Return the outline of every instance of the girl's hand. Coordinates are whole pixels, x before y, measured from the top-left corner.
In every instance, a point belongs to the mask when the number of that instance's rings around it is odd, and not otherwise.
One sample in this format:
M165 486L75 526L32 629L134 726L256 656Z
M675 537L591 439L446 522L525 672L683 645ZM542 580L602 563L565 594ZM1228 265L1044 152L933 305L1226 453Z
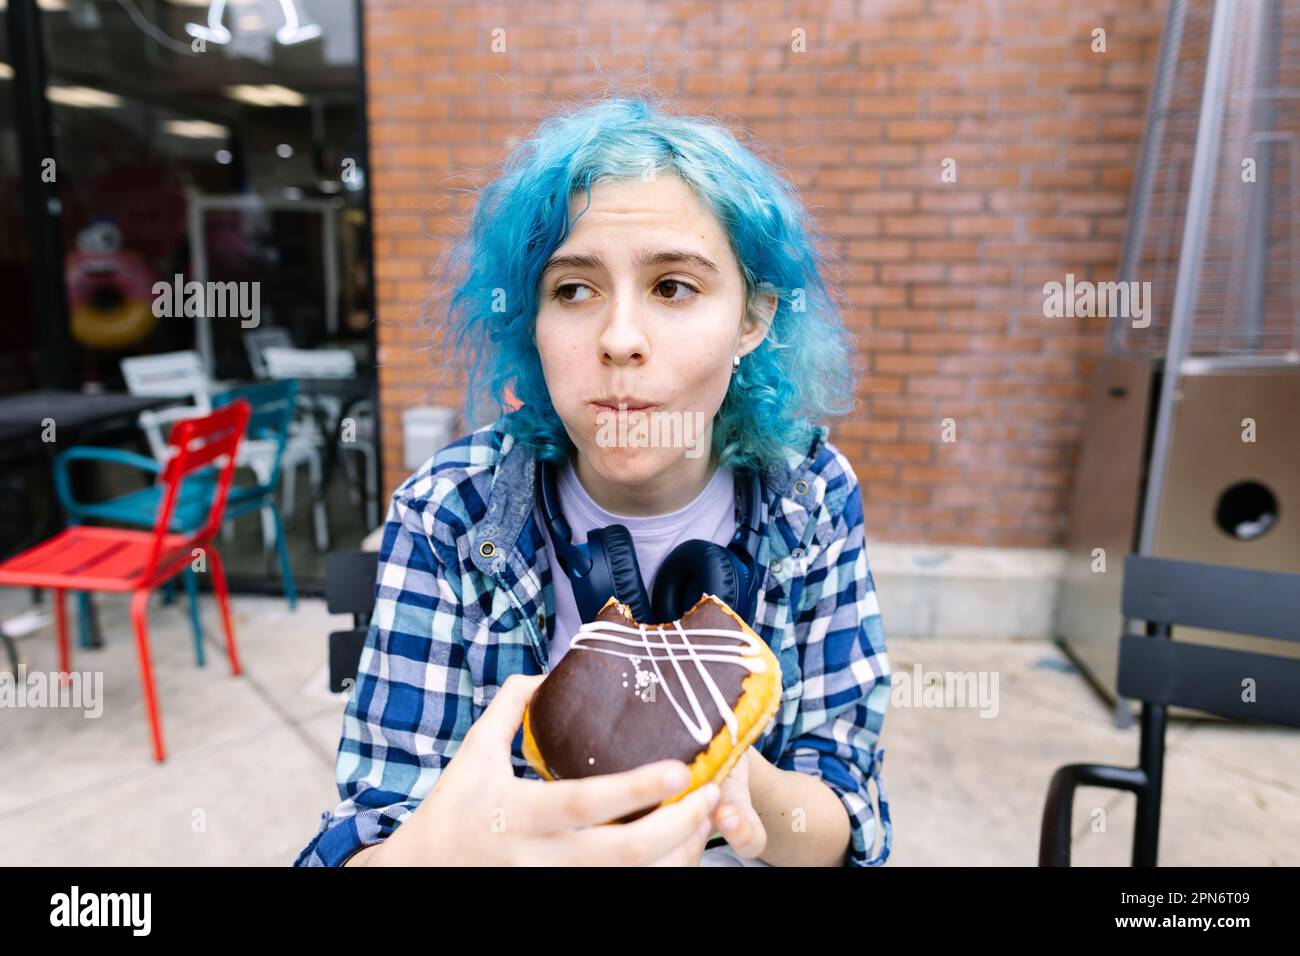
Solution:
M736 854L745 858L757 858L766 850L767 840L766 831L751 803L750 782L750 759L751 747L738 761L721 785L721 793L717 807L712 815L713 822Z
M543 677L511 676L466 734L459 749L420 804L374 851L362 865L696 865L709 832L709 814L718 799L719 787L710 785L628 824L599 825L678 794L690 780L686 766L678 761L662 761L625 772L567 781L547 782L516 778L511 765L512 740L522 721L524 707ZM676 780L664 775L675 770Z

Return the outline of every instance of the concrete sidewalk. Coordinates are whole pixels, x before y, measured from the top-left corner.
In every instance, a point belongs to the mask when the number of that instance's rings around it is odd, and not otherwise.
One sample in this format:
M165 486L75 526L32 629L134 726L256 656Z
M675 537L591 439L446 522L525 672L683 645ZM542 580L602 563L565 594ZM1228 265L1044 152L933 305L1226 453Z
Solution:
M323 600L306 600L292 613L282 599L238 597L232 602L244 676L231 677L211 597L202 601L209 663L197 669L183 603L150 605L151 640L168 760L159 766L152 759L126 598L100 594L97 599L108 646L93 651L73 647L73 669L103 671L104 716L92 720L71 709L0 709L0 865L288 865L315 832L322 811L338 802L332 774L344 699L326 692L326 633L349 626L350 617L327 614ZM1056 648L1042 641L890 640L893 672L936 682L935 672L997 674L996 716L981 717L980 707L892 706L885 720L884 778L896 829L891 865L1034 865L1040 816L1050 774L1060 764L1085 761L1136 762L1138 728L1114 729L1108 709ZM1300 732L1181 720L1170 727L1160 858L1161 865L1300 865ZM1075 800L1075 862L1080 865L1127 865L1135 800L1133 796L1087 788ZM57 661L51 627L18 641L28 671L52 671ZM6 588L0 595L0 618L28 607L28 592Z

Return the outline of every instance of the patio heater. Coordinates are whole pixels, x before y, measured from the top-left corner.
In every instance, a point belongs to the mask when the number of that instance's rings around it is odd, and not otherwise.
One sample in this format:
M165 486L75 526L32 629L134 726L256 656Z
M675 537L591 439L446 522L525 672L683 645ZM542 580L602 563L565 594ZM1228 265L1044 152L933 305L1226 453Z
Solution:
M1117 724L1128 724L1132 711L1115 693L1118 642L1121 593L1124 555L1131 551L1191 561L1300 573L1300 71L1300 0L1170 0L1134 185L1118 280L1152 284L1144 318L1113 317L1093 385L1071 508L1066 569L1057 610L1056 639L1114 706ZM1300 645L1180 628L1177 639L1300 657Z

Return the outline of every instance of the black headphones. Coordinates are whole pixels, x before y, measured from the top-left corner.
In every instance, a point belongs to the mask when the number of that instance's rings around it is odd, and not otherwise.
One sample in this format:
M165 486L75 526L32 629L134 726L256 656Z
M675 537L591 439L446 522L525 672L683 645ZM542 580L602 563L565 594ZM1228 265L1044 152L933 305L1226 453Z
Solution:
M570 580L581 620L590 623L611 596L629 606L636 621L649 624L669 623L680 618L705 593L715 594L752 627L762 575L756 565L761 485L756 471L736 471L735 480L741 483L743 521L726 548L700 538L681 542L666 556L657 575L652 599L647 594L630 532L621 523L590 531L585 545L572 545L570 528L561 511L554 462L538 460L537 498L560 565Z

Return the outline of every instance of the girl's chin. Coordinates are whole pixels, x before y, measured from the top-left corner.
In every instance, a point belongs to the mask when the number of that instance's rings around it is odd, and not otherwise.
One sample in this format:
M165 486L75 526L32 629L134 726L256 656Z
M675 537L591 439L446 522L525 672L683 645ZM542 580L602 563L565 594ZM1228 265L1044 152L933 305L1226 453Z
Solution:
M603 448L594 442L583 451L589 466L610 481L633 484L648 479L671 467L683 458L682 450L670 448L633 448L625 447Z

